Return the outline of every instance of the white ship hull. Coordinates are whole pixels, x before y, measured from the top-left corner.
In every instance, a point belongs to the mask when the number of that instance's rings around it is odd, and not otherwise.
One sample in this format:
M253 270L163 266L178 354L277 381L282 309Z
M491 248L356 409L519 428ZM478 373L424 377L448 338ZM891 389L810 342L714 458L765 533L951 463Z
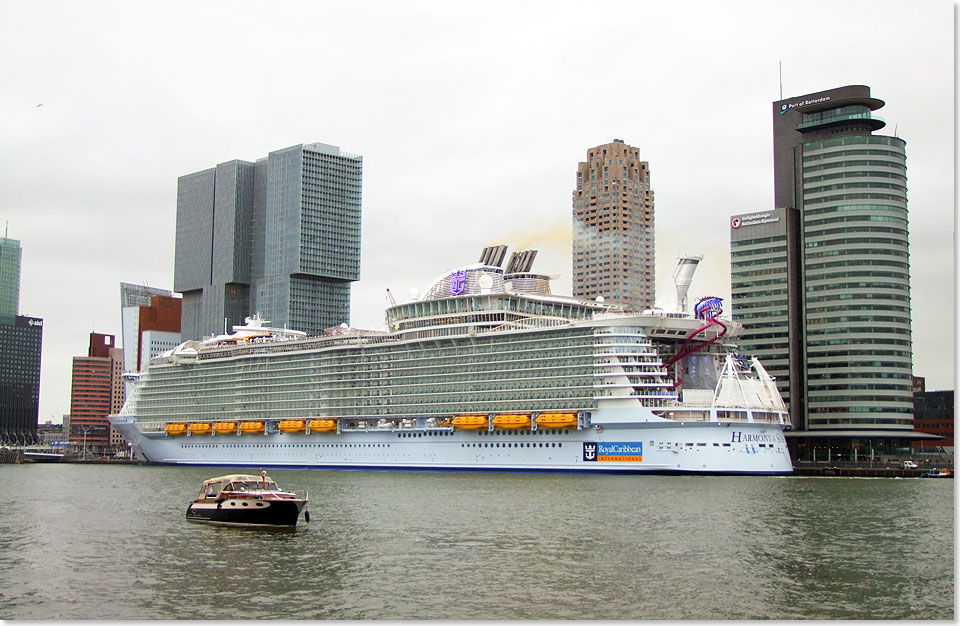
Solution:
M203 466L550 472L789 474L793 469L782 431L791 423L775 383L756 358L736 354L732 342L740 327L720 320L720 299L704 297L696 306L696 316L659 311L631 312L598 302L551 295L548 276L529 272L535 251L516 254L503 270L503 246L485 249L480 261L440 276L423 296L387 308L385 330L370 332L338 326L316 337L264 325L265 320L250 318L232 334L187 342L149 362L119 415L109 418L146 463Z
M753 423L681 422L645 422L576 429L549 429L518 431L467 431L448 429L399 430L395 429L341 433L168 436L161 432L141 433L132 417L113 416L110 421L129 440L140 458L152 464L271 468L551 472L740 474L775 475L792 473L792 465L780 425Z

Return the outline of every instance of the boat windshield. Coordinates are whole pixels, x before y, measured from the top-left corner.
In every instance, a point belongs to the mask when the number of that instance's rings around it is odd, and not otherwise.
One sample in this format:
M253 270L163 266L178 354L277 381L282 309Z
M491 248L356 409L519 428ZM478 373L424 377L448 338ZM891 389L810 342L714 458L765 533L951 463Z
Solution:
M222 482L213 482L209 483L206 483L202 486L200 491L199 498L208 497L215 497L219 492L222 486Z
M280 489L275 482L268 480L264 488L264 481L258 480L232 482L225 487L225 490L230 491L237 491L241 492L254 491L276 491Z

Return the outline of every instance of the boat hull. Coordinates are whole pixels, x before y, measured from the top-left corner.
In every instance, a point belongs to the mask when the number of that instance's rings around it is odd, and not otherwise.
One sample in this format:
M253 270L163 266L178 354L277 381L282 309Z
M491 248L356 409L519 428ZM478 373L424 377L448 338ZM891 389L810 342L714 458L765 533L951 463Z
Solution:
M539 472L736 474L785 475L794 472L781 427L773 424L659 421L655 422L611 423L603 427L496 431L442 429L410 430L370 430L341 433L276 433L238 436L166 437L163 432L141 432L132 416L113 416L110 421L130 441L140 458L149 464L283 468Z
M186 517L187 521L230 526L259 527L295 527L306 501L300 499L272 500L249 498L230 498L217 502L193 502L188 506Z

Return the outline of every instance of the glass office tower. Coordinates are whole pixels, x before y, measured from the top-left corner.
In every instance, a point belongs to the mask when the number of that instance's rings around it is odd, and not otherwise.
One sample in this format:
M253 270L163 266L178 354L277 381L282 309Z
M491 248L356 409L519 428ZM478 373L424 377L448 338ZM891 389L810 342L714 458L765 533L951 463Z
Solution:
M0 315L0 444L35 443L38 423L40 375L43 322L40 318L10 315Z
M3 237L0 241L0 444L21 443L34 443L37 436L43 319L19 315L19 300L21 249L19 241Z
M4 237L0 239L0 315L17 315L19 310L19 294L21 255L20 241Z
M183 294L182 338L197 339L226 331L249 315L258 314L275 325L317 334L350 319L350 282L359 279L362 157L342 152L338 147L314 142L278 150L255 162L233 161L179 178L178 184L177 233L174 290Z
M745 352L776 352L764 358L790 406L796 429L823 437L834 436L855 447L871 438L872 451L913 427L912 364L905 142L897 137L872 134L886 125L874 112L885 104L870 95L870 87L853 85L773 102L776 210L735 216L731 220L731 252L734 317L747 327L740 343Z

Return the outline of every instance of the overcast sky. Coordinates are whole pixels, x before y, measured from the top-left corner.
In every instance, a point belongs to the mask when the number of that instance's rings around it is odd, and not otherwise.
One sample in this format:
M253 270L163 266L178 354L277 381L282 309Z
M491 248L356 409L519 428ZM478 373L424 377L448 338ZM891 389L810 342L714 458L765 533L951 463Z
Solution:
M907 144L915 375L927 377L927 390L954 388L955 3L947 0L756 2L607 2L455 2L135 2L0 0L0 219L22 246L20 312L44 318L40 420L58 422L69 410L71 358L86 353L90 331L120 335L120 281L172 289L177 177L233 159L255 160L278 148L318 141L364 156L361 279L352 286L352 325L381 328L386 288L401 297L453 266L478 260L481 247L494 243L540 248L535 269L560 275L553 292L570 293L571 194L577 165L589 148L619 138L636 147L650 166L655 195L658 299L673 302L671 276L678 253L705 254L689 295L721 295L729 305L729 216L773 208L772 101L785 98L851 84L865 84L887 105L877 113Z

